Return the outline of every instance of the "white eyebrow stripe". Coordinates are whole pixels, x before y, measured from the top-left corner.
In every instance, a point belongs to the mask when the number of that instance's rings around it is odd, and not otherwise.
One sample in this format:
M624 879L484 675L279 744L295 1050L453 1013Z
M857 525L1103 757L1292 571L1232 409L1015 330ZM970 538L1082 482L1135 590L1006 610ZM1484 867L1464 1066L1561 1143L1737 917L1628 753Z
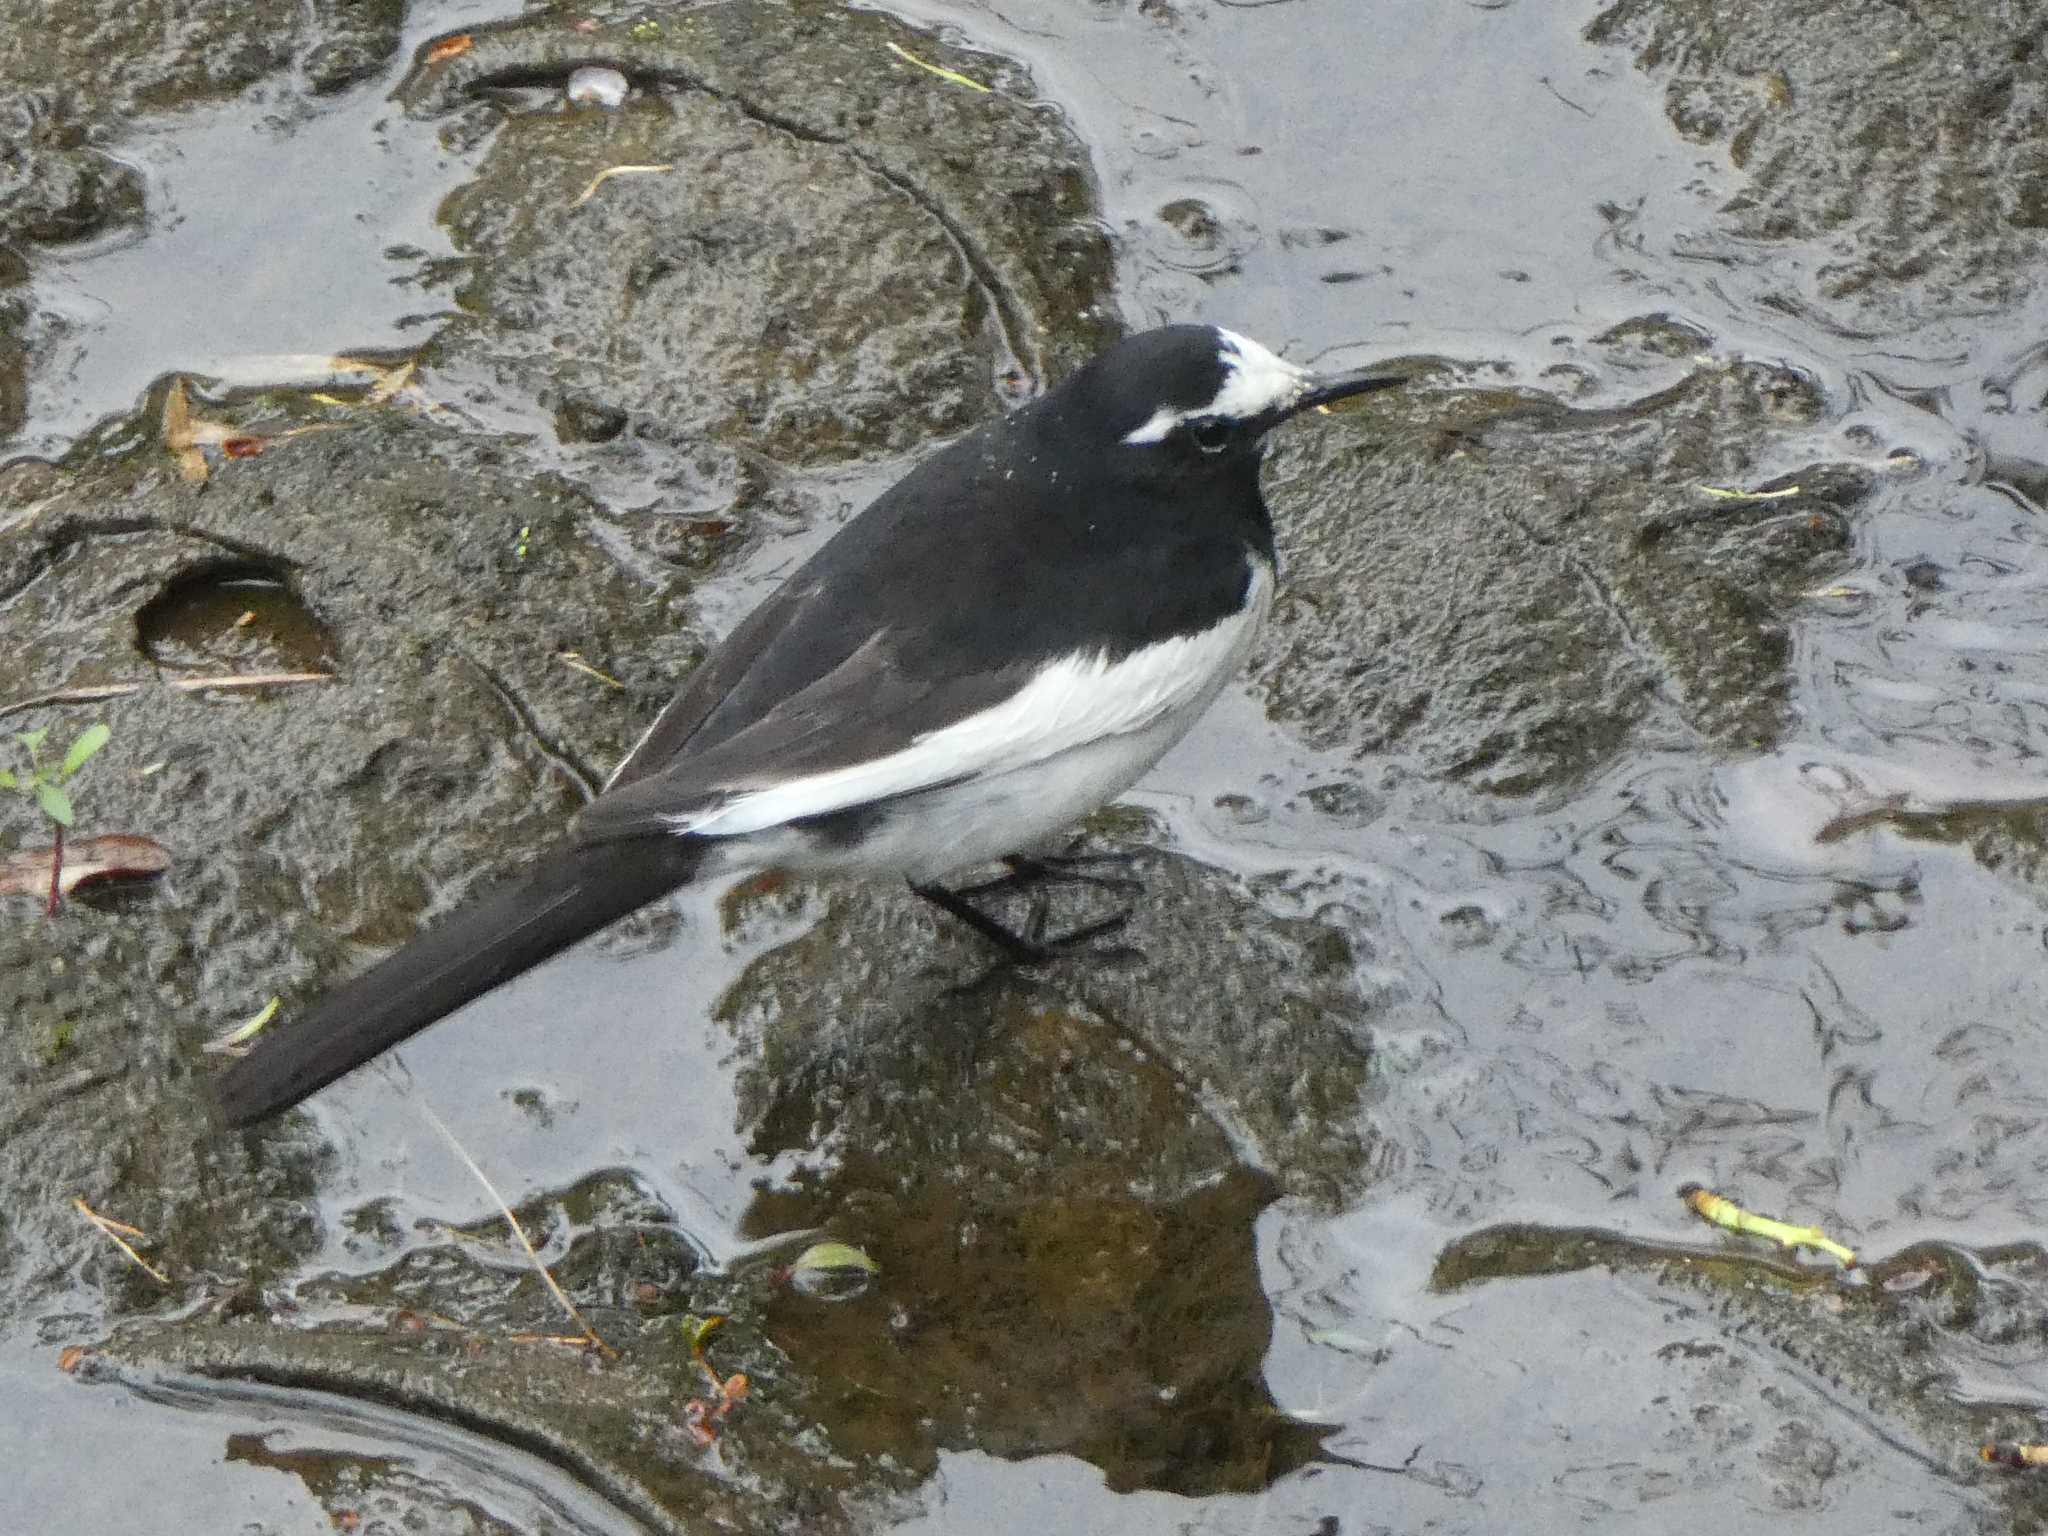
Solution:
M1161 407L1145 422L1125 436L1122 441L1127 444L1143 444L1161 441L1182 421L1186 419L1187 413L1174 411L1167 407Z
M1178 411L1163 406L1121 440L1134 445L1161 442L1182 422L1205 417L1246 420L1292 404L1309 387L1309 372L1284 360L1253 340L1221 327L1216 327L1226 377L1215 398L1204 406Z

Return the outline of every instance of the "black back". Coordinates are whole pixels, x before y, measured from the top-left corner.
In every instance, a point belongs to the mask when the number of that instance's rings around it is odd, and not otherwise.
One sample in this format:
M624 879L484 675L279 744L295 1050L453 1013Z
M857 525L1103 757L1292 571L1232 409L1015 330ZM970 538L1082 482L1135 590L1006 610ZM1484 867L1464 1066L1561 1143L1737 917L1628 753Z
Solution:
M1224 454L1203 453L1179 434L1159 444L1129 445L1121 440L1161 407L1192 410L1214 399L1225 378L1216 331L1204 325L1149 331L1111 348L1047 396L976 430L920 464L845 526L738 627L704 664L579 824L587 838L646 831L652 816L684 807L713 787L764 782L865 759L1008 696L1044 662L1089 649L1118 658L1150 644L1209 628L1241 608L1251 576L1250 553L1272 559L1272 531L1259 486L1259 434L1249 431Z

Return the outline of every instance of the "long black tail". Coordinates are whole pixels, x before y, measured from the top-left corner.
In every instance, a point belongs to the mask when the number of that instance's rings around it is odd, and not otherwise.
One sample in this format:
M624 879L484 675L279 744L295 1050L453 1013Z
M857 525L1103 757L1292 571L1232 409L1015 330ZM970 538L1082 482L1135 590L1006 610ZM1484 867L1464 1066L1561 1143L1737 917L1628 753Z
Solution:
M528 871L460 908L362 975L344 984L275 1036L266 1036L219 1079L216 1092L228 1122L243 1127L282 1111L470 1001L540 964L569 945L689 882L702 862L702 843L686 837L659 835L594 845L562 844L541 857Z

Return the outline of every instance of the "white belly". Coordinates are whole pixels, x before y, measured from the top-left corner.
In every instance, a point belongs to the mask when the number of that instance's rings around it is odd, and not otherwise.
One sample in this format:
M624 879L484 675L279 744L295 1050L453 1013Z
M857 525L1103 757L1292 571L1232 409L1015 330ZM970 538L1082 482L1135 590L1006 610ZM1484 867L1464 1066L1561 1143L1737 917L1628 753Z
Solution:
M765 816L709 818L687 828L724 845L717 865L728 869L769 867L896 874L924 884L954 870L1024 850L1086 816L1130 787L1192 727L1243 664L1269 604L1273 583L1270 565L1255 561L1247 607L1207 632L1138 653L1101 671L1095 699L1110 701L1150 697L1160 702L1129 727L1088 734L1072 728L1078 720L1114 724L1114 711L1084 700L1093 715L1079 714L1071 694L1046 705L1047 721L1015 718L1031 690L982 719L1002 718L1003 737L1012 743L1028 740L1035 723L1059 748L1037 757L991 751L952 783L902 788L864 800L849 796L828 807L801 781L770 793L801 813L764 826ZM926 741L942 745L946 737L974 741L995 735L971 719Z
M886 808L858 843L837 846L824 839L808 839L776 862L807 869L838 869L902 875L921 885L952 871L1030 849L1104 805L1135 783L1191 725L1199 711L1189 711L1185 718L1165 719L1146 731L1101 740L1028 766L909 797Z

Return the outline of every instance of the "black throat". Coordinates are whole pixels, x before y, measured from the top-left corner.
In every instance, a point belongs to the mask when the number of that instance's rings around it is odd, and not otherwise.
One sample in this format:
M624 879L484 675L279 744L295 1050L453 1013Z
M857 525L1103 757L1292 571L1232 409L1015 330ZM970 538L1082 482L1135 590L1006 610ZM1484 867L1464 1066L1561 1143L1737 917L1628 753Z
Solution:
M1270 565L1275 557L1272 523L1260 486L1261 453L1256 440L1217 459L1173 452L1133 452L1119 441L1101 442L1101 425L1054 398L1027 407L998 424L1006 441L994 446L999 456L1012 457L1015 476L1031 480L1032 511L1018 532L1068 573L1069 611L1100 631L1111 654L1124 654L1163 639L1203 631L1239 612L1251 587L1254 559Z

